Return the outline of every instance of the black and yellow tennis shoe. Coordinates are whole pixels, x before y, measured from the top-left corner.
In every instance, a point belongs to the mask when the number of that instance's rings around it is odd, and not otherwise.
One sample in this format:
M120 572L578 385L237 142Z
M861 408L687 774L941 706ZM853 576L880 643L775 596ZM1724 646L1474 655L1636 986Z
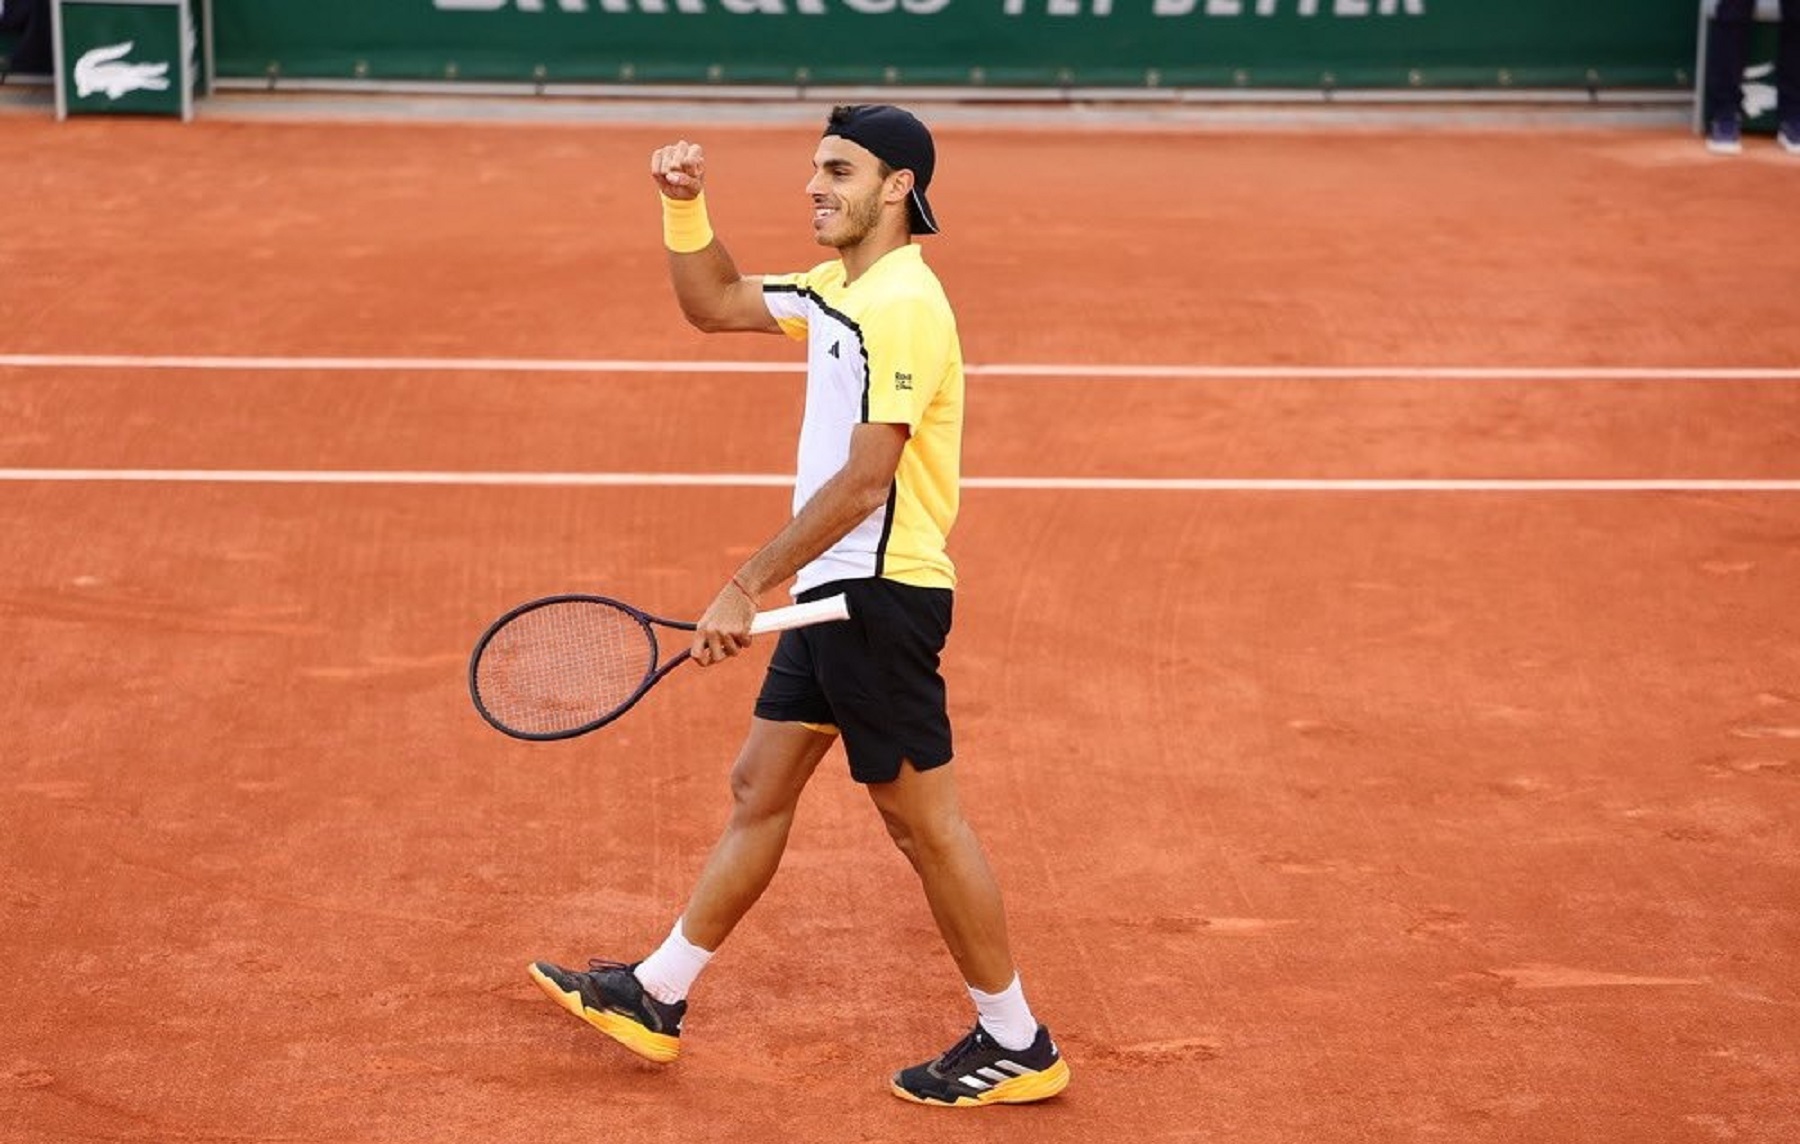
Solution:
M1070 1081L1070 1071L1045 1026L1040 1025L1033 1043L1024 1050L1010 1050L998 1045L978 1022L973 1031L935 1060L902 1070L893 1077L892 1092L903 1099L934 1106L975 1106L1004 1103L1028 1103L1047 1099L1062 1091Z
M668 1005L647 994L633 972L633 965L594 959L588 971L571 971L546 962L535 962L528 970L541 989L561 1006L642 1057L660 1064L672 1061L678 1056L681 1025L688 1004L683 1001Z

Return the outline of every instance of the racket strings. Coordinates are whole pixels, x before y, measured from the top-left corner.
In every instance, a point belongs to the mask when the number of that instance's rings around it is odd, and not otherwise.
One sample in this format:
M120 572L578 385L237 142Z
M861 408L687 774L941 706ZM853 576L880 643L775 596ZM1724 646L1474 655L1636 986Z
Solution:
M654 669L656 651L651 633L633 614L600 601L572 600L550 604L519 615L495 632L482 652L476 670L475 685L479 700L492 718L515 731L536 735L573 731L608 716L635 698Z

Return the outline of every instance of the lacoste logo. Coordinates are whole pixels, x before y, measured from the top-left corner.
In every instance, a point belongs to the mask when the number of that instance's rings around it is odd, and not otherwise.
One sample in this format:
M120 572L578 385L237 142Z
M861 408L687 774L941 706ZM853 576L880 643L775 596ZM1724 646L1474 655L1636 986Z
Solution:
M910 391L912 388L912 374L897 371L894 376L894 385L897 390L905 390Z
M133 41L96 48L83 54L73 67L78 97L84 98L103 91L109 100L116 100L133 91L163 91L169 88L168 63L147 64L119 62L136 46Z
M1778 102L1778 90L1770 81L1773 77L1774 67L1772 63L1746 69L1742 86L1742 109L1746 118L1754 118L1764 113L1776 110Z
M834 342L828 352L833 358L840 358L840 350L839 352L840 343Z

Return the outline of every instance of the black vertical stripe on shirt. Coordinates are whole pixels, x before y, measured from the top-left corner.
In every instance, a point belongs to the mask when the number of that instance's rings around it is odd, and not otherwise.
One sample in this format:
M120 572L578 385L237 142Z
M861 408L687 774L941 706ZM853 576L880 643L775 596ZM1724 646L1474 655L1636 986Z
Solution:
M878 578L883 575L887 549L895 521L898 486L897 475L890 483L890 488L885 507L885 519L875 555L874 575Z

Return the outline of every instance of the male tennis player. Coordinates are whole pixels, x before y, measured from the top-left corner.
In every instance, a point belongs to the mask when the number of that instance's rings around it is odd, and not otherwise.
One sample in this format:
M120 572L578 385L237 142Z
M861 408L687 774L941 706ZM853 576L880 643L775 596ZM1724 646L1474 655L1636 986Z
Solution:
M838 256L801 274L744 277L710 229L704 197L705 157L699 145L680 141L653 152L649 170L661 194L671 277L682 312L702 331L782 332L808 343L808 380L792 520L729 578L698 623L692 650L697 663L715 664L746 648L758 596L791 578L800 602L843 592L852 618L784 633L773 652L749 731L731 772L733 811L682 913L661 946L637 964L594 961L586 972L536 962L531 975L554 1000L647 1059L674 1060L688 993L700 972L775 875L802 790L833 742L842 738L853 779L865 785L895 842L911 863L978 1012L975 1028L944 1054L893 1076L894 1094L936 1106L1023 1103L1049 1098L1067 1086L1069 1069L1026 1001L1009 947L999 887L958 801L939 656L951 623L954 570L944 546L957 510L963 393L961 353L952 310L911 236L938 232L926 195L935 167L934 143L926 127L904 109L881 105L835 108L817 145L807 189L815 238Z

